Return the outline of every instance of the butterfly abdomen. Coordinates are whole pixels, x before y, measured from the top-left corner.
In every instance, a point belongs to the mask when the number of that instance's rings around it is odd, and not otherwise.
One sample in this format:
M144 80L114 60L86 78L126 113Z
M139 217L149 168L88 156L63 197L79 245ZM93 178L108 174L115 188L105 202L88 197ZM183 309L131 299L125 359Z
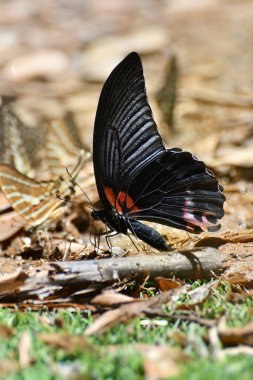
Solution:
M146 225L135 220L131 219L132 220L128 220L129 229L130 229L132 233L145 242L154 248L155 248L162 251L168 251L169 247L166 241L157 231L150 227Z

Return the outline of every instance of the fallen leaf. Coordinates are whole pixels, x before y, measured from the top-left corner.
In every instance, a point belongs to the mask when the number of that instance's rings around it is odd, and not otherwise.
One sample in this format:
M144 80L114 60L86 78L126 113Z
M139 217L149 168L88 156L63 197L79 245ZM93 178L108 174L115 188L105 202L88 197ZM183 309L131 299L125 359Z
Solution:
M162 306L163 306L172 300L173 296L177 301L180 296L181 292L179 293L177 288L175 291L168 291L161 294L157 296L147 299L143 298L134 303L124 305L114 310L110 310L106 312L101 316L96 319L93 324L86 329L85 334L87 336L91 335L98 332L102 332L116 324L120 323L124 323L138 316L139 317L145 314L145 312L154 312L155 315L158 310L162 311ZM176 290L178 296L174 295ZM164 316L166 314L163 312Z
M251 322L241 327L227 327L226 324L226 318L222 317L218 325L218 331L219 337L222 343L226 346L242 345L246 345L253 346L253 322Z
M160 290L161 289L163 291L168 291L166 290L174 289L178 287L180 287L185 284L182 280L178 280L169 278L159 277L157 277L153 280L155 280Z
M103 332L107 329L118 323L123 323L137 316L141 316L143 311L145 308L145 301L142 303L139 302L135 304L124 305L114 310L110 310L106 312L95 320L92 325L87 328L85 332L85 336L89 336L99 332Z
M69 353L73 353L77 351L81 351L86 350L90 351L95 349L87 342L87 341L84 336L80 335L77 335L73 336L68 334L62 333L46 333L38 335L38 338L45 343L49 345L54 347L56 349L61 349Z
M97 305L106 306L110 306L123 304L125 303L136 302L136 299L133 298L123 294L118 293L114 291L104 291L103 293L96 296L91 300L91 303Z
M4 339L8 339L14 335L14 329L4 324L0 323L0 337Z
M217 287L218 283L218 281L211 281L210 283L206 284L204 284L188 292L187 291L187 295L190 299L187 303L188 305L195 306L203 303L211 294L213 289Z
M253 231L251 230L246 231L248 232L241 231L243 232L231 232L222 234L219 236L205 236L195 243L195 247L203 247L207 246L218 247L221 245L228 243L241 243L252 242L253 240Z

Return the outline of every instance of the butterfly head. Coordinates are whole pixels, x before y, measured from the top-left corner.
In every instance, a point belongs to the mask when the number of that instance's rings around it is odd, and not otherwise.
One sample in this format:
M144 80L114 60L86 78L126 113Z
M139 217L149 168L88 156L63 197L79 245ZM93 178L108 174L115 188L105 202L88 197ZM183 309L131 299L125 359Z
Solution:
M116 213L111 210L100 210L98 211L92 211L91 215L94 220L101 221L111 229L116 231L120 233L126 233L127 231L127 222L124 216L120 214Z

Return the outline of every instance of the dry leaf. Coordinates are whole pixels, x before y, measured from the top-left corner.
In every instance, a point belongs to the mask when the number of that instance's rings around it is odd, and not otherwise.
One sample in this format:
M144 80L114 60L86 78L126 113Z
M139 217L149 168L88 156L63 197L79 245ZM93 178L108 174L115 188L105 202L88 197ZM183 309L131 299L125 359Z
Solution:
M251 322L241 327L227 327L226 324L226 319L224 316L220 321L218 327L218 331L219 337L221 341L225 346L242 345L246 345L253 346L253 322Z
M196 243L195 242L195 247L200 247L209 246L218 247L229 242L232 243L241 243L252 242L253 240L253 234L252 230L248 230L247 232L243 231L237 232L231 232L222 234L219 236L205 236L202 238Z
M211 281L210 283L202 285L188 292L187 291L187 296L191 297L190 298L189 302L187 302L188 305L195 306L203 303L211 294L213 289L217 287L218 283L218 281Z
M0 323L0 337L3 339L7 339L13 336L14 334L14 329L4 324Z
M74 336L68 334L62 333L46 333L38 335L38 338L48 345L52 346L56 349L61 349L69 353L73 353L77 351L89 350L90 351L95 349L87 342L87 341L84 336L80 335L76 335Z
M133 298L123 294L118 293L114 291L104 291L103 293L96 296L91 300L92 304L103 306L110 306L123 304L125 303L136 302L136 299Z
M155 280L158 286L162 291L166 291L171 289L175 289L175 288L183 286L185 284L183 281L174 279L167 278L161 277L157 277L153 280Z

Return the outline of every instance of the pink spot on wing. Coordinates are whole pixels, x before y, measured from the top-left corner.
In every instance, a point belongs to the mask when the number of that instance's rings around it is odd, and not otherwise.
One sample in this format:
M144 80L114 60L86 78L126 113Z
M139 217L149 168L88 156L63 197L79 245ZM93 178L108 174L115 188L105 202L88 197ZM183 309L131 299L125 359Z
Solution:
M218 219L215 223L210 222L207 218L208 215L213 216L215 216L214 212L208 211L203 212L203 214L201 218L201 221L195 218L193 212L198 210L196 209L195 211L193 207L192 209L183 208L183 218L186 224L187 228L188 231L193 233L196 232L195 226L196 227L197 226L201 228L201 230L206 232L208 231L210 227L217 227L221 224L220 223ZM185 201L185 206L192 207L192 202L188 200Z

